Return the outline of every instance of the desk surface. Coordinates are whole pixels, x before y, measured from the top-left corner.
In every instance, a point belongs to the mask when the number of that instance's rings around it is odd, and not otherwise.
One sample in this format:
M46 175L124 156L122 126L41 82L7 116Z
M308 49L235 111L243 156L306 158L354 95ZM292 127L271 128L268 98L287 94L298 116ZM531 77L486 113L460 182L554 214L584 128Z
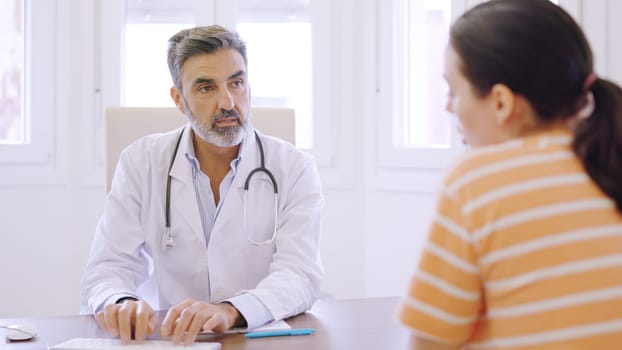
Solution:
M209 340L221 342L223 350L294 349L307 350L305 349L339 350L406 349L409 331L398 322L396 314L399 298L381 298L342 300L321 300L308 312L285 320L294 328L315 328L315 334L307 336L278 337L255 339L247 339L242 335L232 334ZM47 350L46 343L52 346L75 337L91 337L110 338L108 334L100 330L94 318L90 316L63 316L53 317L0 319L0 324L5 325L19 323L33 325L39 335L31 341L23 342L8 342L3 336L0 340L0 348L10 350ZM156 334L148 339L160 339Z

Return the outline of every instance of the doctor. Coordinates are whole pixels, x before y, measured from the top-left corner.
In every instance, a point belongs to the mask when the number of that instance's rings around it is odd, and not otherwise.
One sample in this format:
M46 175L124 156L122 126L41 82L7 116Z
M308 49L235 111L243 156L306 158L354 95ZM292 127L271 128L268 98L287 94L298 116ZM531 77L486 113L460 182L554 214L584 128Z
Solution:
M319 251L319 241L323 200L318 172L312 158L296 149L290 144L253 129L250 111L250 89L247 77L246 47L237 34L217 25L183 30L169 40L168 63L174 86L169 90L176 105L188 118L187 126L168 133L147 136L135 142L122 152L106 203L103 215L97 227L90 257L81 283L84 300L102 328L128 342L133 337L140 342L157 329L154 309L169 309L160 329L160 335L172 337L174 343L191 344L200 330L224 331L234 326L253 327L301 313L309 309L318 297L322 273ZM263 163L265 170L252 172ZM249 183L245 196L245 182Z

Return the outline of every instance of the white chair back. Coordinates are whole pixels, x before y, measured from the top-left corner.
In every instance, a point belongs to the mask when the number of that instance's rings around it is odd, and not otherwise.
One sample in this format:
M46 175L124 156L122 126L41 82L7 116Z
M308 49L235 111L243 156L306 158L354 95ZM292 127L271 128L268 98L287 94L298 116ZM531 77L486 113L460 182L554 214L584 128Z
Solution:
M186 123L186 118L176 107L111 107L106 110L105 132L106 152L106 193L110 190L111 181L121 152L129 144L143 136L154 133L166 132L177 128ZM252 109L252 125L266 135L274 136L295 144L295 115L293 109L285 108L273 108L257 107Z

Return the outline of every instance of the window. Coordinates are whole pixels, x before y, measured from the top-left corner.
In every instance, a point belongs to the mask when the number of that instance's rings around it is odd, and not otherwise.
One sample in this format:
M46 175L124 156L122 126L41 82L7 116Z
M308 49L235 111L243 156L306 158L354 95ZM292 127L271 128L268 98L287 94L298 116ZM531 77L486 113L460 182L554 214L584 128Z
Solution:
M312 31L309 1L291 0L237 0L237 7L229 10L235 14L236 29L246 43L249 62L249 79L252 89L252 102L254 106L289 107L296 109L296 138L298 147L308 148L312 146L313 130ZM202 21L195 17L195 7L206 5L197 5L196 0L175 0L152 2L133 0L125 0L125 22L123 36L123 66L121 74L121 104L128 106L173 106L168 90L172 83L166 63L167 39L181 29L190 27ZM217 6L232 7L230 2L219 2ZM217 19L209 23L223 23Z
M53 156L53 127L56 113L56 55L58 46L56 20L56 0L0 0L0 40L1 44L0 49L0 162L12 164L35 163L48 164ZM14 182L17 178L12 177L7 181ZM4 174L9 174L14 169L8 169Z
M166 53L167 49L167 39L180 30L194 26L195 20L193 13L193 1L184 0L164 1L157 1L125 0L125 19L123 35L123 56L121 88L123 100L122 104L126 106L166 106L170 107L175 106L170 96L169 89L173 84L168 70Z
M0 0L0 6L3 10L0 14L0 40L3 44L0 48L0 144L20 144L29 142L26 133L23 98L24 94L24 30L23 1L17 0Z
M383 168L403 168L436 169L444 168L462 147L452 124L452 118L445 109L447 96L447 87L443 77L444 50L447 43L449 26L453 17L464 9L465 0L425 0L419 1L394 0L390 1L379 1L379 74L380 79L379 100L380 112L388 117L379 119L376 129L379 141L377 166Z
M274 0L268 1L238 0L238 21L237 30L246 42L249 62L249 78L252 88L252 102L256 106L290 107L296 110L296 142L298 147L311 148L313 135L312 110L312 29L310 19L309 1L284 1Z
M448 39L448 31L451 19L451 0L426 0L424 1L403 1L402 22L403 20L402 42L397 48L402 60L401 69L404 73L397 83L401 85L402 97L401 111L397 114L402 117L393 124L397 127L394 133L394 139L399 147L434 147L447 148L451 147L451 132L450 117L445 110L447 95L446 83L442 80L443 72L443 52Z
M378 1L380 12L379 22L380 30L380 103L383 113L391 116L391 122L379 124L378 130L379 144L379 166L389 168L402 168L435 169L444 168L464 147L453 123L454 119L445 109L447 97L447 87L443 77L443 58L451 22L465 11L469 5L474 5L482 1L452 0L424 0L418 1L404 0Z
M125 23L125 36L124 55L125 61L122 85L125 106L154 106L158 107L165 106L171 107L175 105L170 96L169 90L173 83L168 68L166 59L167 39L179 30L193 26L192 24L166 23L152 23L147 21L143 23Z

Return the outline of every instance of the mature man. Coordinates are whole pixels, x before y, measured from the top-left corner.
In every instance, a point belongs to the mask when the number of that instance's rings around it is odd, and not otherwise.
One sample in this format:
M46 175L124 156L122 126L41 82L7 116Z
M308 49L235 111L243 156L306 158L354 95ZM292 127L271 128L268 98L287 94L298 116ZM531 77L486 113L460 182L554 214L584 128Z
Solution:
M282 140L263 135L252 127L250 109L250 89L247 77L246 47L237 34L216 25L183 30L169 39L168 64L174 85L169 92L179 110L188 117L188 125L172 132L147 136L132 144L122 153L96 234L82 283L84 301L95 315L100 326L128 342L132 336L141 341L157 327L153 309L170 309L159 330L162 336L173 336L173 341L191 344L201 330L224 331L234 326L254 327L307 311L318 297L322 273L319 251L319 240L323 202L319 177L313 159Z

